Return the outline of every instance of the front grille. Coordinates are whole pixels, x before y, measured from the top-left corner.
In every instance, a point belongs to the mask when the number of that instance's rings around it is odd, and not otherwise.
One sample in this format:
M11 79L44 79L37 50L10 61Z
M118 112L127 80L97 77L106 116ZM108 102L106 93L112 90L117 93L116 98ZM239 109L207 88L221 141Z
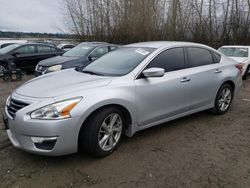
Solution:
M43 72L48 68L40 65L38 65L36 69L36 71L41 72Z
M7 106L7 110L10 116L13 118L15 117L15 113L25 107L29 105L29 104L19 101L15 100L16 99L11 99L9 105Z

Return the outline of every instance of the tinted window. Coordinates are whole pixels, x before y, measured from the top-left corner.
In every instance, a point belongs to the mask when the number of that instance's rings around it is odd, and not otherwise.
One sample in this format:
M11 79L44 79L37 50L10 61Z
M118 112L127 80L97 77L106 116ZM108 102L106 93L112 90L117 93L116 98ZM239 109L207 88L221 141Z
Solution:
M85 68L84 71L89 71L101 74L107 76L121 76L129 73L130 72L144 60L148 55L152 53L155 49L151 48L139 48L123 47L111 52L96 60Z
M205 49L199 48L187 48L188 55L189 61L189 66L190 68L193 67L201 66L206 65L212 64L214 63L212 55L210 51Z
M49 46L37 46L38 53L44 53L51 52L51 47Z
M97 48L92 52L90 56L93 57L100 57L105 54L108 53L109 49L108 51L108 47L99 47Z
M14 51L14 52L18 52L20 54L32 54L36 52L35 47L34 45L26 45L28 46L24 46L19 48Z
M175 71L177 70L184 69L185 65L184 52L183 48L173 48L175 49L170 49L165 51L160 54L148 65L146 69L151 68L161 68L165 69L165 72Z
M214 55L215 63L219 63L221 59L221 55L220 55L217 53L213 53Z

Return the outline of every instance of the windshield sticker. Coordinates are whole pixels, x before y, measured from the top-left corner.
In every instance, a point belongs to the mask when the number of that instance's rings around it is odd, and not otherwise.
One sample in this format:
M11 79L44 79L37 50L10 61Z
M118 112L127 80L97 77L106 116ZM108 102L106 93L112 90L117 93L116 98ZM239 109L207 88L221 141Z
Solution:
M247 52L249 50L241 48L240 51Z
M135 50L135 51L140 54L145 56L149 54L150 52L147 51L143 49L139 49Z

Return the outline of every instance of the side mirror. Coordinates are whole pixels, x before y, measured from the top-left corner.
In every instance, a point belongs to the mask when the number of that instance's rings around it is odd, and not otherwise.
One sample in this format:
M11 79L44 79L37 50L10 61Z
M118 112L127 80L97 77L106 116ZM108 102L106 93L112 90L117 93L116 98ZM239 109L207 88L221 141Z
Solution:
M17 57L17 55L21 54L18 52L14 52L13 51L12 56Z
M147 78L152 77L163 77L165 74L165 70L161 68L150 68L145 70L141 73Z

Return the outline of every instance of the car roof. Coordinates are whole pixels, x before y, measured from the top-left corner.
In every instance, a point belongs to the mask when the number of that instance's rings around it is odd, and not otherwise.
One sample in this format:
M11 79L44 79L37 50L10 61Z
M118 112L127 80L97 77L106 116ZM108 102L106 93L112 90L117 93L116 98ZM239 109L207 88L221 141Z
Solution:
M153 41L149 42L145 42L135 43L123 46L126 47L132 47L149 48L154 48L158 49L159 48L177 45L183 46L181 45L186 46L190 45L193 46L200 46L207 47L207 46L200 44L190 42L186 42L170 41Z
M219 47L222 48L222 47L225 48L250 48L250 46L244 45L227 45Z
M117 46L119 46L115 44L111 44L106 42L83 42L77 45L85 45L93 47L96 47L106 45Z

